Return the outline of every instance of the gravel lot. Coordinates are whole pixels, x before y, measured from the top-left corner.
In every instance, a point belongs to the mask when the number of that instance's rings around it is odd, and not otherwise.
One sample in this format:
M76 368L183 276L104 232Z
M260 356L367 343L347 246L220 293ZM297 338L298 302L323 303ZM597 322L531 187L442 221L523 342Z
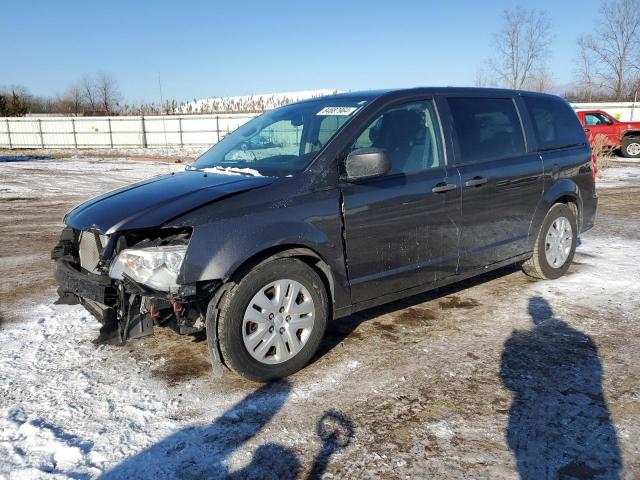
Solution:
M459 284L355 315L334 324L315 362L286 381L260 387L227 375L221 380L210 376L205 342L199 337L181 337L161 328L154 336L117 347L91 345L99 326L81 307L56 306L49 254L59 235L63 213L84 199L128 182L183 167L114 156L78 156L71 158L12 158L0 151L0 441L0 478L90 478L105 474L105 478L386 478L640 478L640 344L640 166L629 164L605 172L596 228L584 235L569 274L558 281L534 281L512 266Z

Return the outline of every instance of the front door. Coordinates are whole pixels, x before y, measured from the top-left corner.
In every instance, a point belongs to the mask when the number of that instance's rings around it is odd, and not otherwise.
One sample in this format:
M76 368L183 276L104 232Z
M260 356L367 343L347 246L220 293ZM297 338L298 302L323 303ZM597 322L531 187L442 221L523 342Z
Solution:
M537 205L542 195L544 186L542 158L536 153L527 153L521 120L514 99L510 97L498 98L459 97L447 99L456 138L456 153L455 164L460 176L462 191L462 201L459 273L482 268L486 266L521 254L529 250L529 228Z
M614 120L599 112L588 112L584 114L584 120L585 124L584 129L592 146L596 142L599 137L603 138L606 145L610 145L613 147L617 147L620 141L619 132L614 123Z
M391 171L384 176L353 183L342 182L347 268L354 303L407 289L418 285L431 283L438 279L455 273L458 257L459 184L456 171L451 175L445 164L440 127L432 100L425 100L388 108L381 114L360 134L351 147L352 151L361 148L384 148L391 159Z

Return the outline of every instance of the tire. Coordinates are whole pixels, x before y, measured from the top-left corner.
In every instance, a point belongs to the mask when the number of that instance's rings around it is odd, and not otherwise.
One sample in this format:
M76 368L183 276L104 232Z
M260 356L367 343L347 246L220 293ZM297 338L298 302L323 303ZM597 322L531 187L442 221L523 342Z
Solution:
M621 146L621 151L623 156L629 158L636 158L640 157L640 137L628 137L622 139Z
M233 287L222 296L219 306L218 327L219 344L223 362L238 375L255 382L266 382L289 376L306 366L315 354L324 336L327 325L329 306L326 289L320 276L310 267L302 261L291 258L282 258L260 264L250 271ZM312 315L305 314L305 324L313 323L308 330L293 330L303 317L296 318L297 314L284 311L270 305L265 309L258 307L254 300L261 293L270 292L266 287L277 282L281 285L290 285L278 291L294 291L294 285L301 285L297 298L301 302L299 306L293 298L291 311L311 299L313 311ZM247 343L253 333L263 336L251 354ZM267 355L258 354L265 348L269 348L268 352L278 352ZM253 323L247 320L257 315L260 323ZM296 352L289 345L297 341ZM266 298L270 302L276 302L276 293L272 299ZM269 347L271 341L276 343Z
M542 224L535 243L532 257L524 262L522 266L525 273L532 277L540 279L556 279L564 275L567 271L573 259L577 243L578 232L576 216L571 208L564 204L557 203L553 205L547 214ZM556 259L566 256L561 264L558 260L555 264L549 261L549 257L554 258L553 250L550 246L550 242L553 242L554 233L559 231L557 227L562 223L561 219L567 220L571 231L571 242L567 240L565 234L562 246L556 251L562 251ZM553 237L549 241L549 235ZM553 228L553 232L549 231ZM566 223L564 223L566 230Z

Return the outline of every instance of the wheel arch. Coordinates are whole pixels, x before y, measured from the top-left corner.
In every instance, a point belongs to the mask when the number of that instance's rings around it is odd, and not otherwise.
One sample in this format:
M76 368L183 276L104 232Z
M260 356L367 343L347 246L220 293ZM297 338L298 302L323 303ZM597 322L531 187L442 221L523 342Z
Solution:
M625 130L622 135L622 139L629 138L640 138L640 130Z
M576 183L569 179L561 179L553 184L544 194L535 212L529 233L532 247L539 230L548 212L555 203L562 203L568 205L572 210L576 216L576 220L578 224L578 231L581 231L582 221L582 200L579 187Z
M329 311L332 311L335 298L335 280L333 272L328 262L315 250L307 246L299 244L285 244L269 247L253 254L229 271L226 282L237 282L251 270L261 264L280 258L295 258L302 261L315 271L320 277L328 294L329 306Z

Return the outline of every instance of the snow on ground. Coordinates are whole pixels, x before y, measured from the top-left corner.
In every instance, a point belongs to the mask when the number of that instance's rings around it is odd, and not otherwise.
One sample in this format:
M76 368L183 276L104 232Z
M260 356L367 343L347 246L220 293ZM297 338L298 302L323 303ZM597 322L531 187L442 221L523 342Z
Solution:
M615 157L615 162L633 164L640 164L640 158L631 158L619 157Z
M597 177L596 185L598 189L613 188L636 186L640 184L640 167L636 166L626 166L624 167L611 167L606 169Z
M90 343L99 326L82 308L42 304L32 310L27 321L0 329L0 473L13 478L75 478L92 477L111 471L107 478L172 478L180 471L183 478L207 472L207 478L220 478L230 472L259 467L260 450L277 443L277 454L297 443L308 442L304 435L287 428L288 416L295 417L307 408L306 404L327 391L357 388L360 361L354 360L336 365L318 376L300 375L293 385L285 382L258 390L243 401L241 392L212 388L205 379L186 382L169 389L162 381L148 376L147 371L164 360L137 362L126 348L104 346L97 348ZM637 268L630 263L629 251L633 253L636 266L640 261L640 241L586 237L577 258L595 258L591 265L558 281L530 283L521 295L552 298L560 291L563 295L552 303L556 315L564 318L576 303L587 309L601 309L601 297L606 289L608 302L631 306L640 295L640 279ZM505 300L496 300L500 316L505 322L520 305L509 306ZM248 448L242 444L268 425L270 434ZM451 422L434 424L435 436L443 435L442 428L464 428ZM625 322L637 320L635 312L627 309ZM422 346L428 346L434 342L427 337ZM192 418L183 418L187 412L192 412ZM283 410L277 420L273 420L279 410Z
M82 308L44 304L31 310L29 320L0 330L0 475L12 478L79 478L96 476L117 466L111 474L114 478L173 478L180 465L191 456L211 454L209 467L214 478L222 478L226 469L240 470L246 462L246 452L232 454L243 437L251 438L276 414L287 400L294 404L304 400L314 391L339 382L341 378L358 367L358 362L350 362L320 377L293 387L286 381L257 391L245 400L241 392L217 391L206 386L208 382L200 380L182 383L179 388L168 389L165 383L144 373L149 369L162 366L164 360L141 362L135 360L126 348L103 346L96 348L91 341L100 325ZM153 445L170 434L188 429L167 441L167 450L174 450L180 454L166 463L166 449ZM211 436L217 434L224 435L198 444L191 436ZM150 446L147 460L142 462L134 456ZM289 443L285 428L282 442ZM188 418L191 412L197 412L193 418ZM252 423L251 414L257 415Z
M640 291L640 240L637 222L601 213L595 229L583 236L570 274L554 282L533 281L516 271L462 286L456 296L440 292L385 309L344 320L348 332L311 365L288 380L262 388L230 377L215 379L208 373L171 382L153 372L168 370L193 357L174 358L154 345L159 335L120 347L92 345L99 325L81 306L55 306L52 291L34 293L35 305L21 312L21 321L0 325L0 478L92 478L105 474L105 478L246 478L294 478L305 472L328 472L335 477L441 477L514 478L516 456L506 444L504 431L519 419L508 418L510 397L498 378L503 343L517 332L531 331L531 299L545 299L556 317L596 339L605 371L603 387L610 406L629 479L640 471L638 446L637 387L633 384ZM16 197L52 199L72 192L78 199L181 166L106 158L73 159L0 163L0 202ZM598 188L608 191L613 187L640 185L640 167L606 169ZM603 396L591 391L576 400L584 410ZM584 446L577 442L557 452L584 452ZM620 461L610 441L612 463Z
M46 156L31 159L27 161L2 161L0 156L0 199L37 197L92 196L120 187L124 184L131 183L154 176L184 170L185 164L161 163L146 161L131 160L124 158L112 157L100 158L55 158Z
M10 150L11 149L0 149L0 163L20 161L24 161L25 156L31 156L32 158L51 157L84 159L97 157L102 158L106 157L117 158L138 157L142 159L147 158L195 158L203 153L211 147L209 146L186 146L182 147L172 146L152 148L153 147L144 148L140 147L130 148L121 147L117 148L89 148L85 149L65 148L46 148Z

